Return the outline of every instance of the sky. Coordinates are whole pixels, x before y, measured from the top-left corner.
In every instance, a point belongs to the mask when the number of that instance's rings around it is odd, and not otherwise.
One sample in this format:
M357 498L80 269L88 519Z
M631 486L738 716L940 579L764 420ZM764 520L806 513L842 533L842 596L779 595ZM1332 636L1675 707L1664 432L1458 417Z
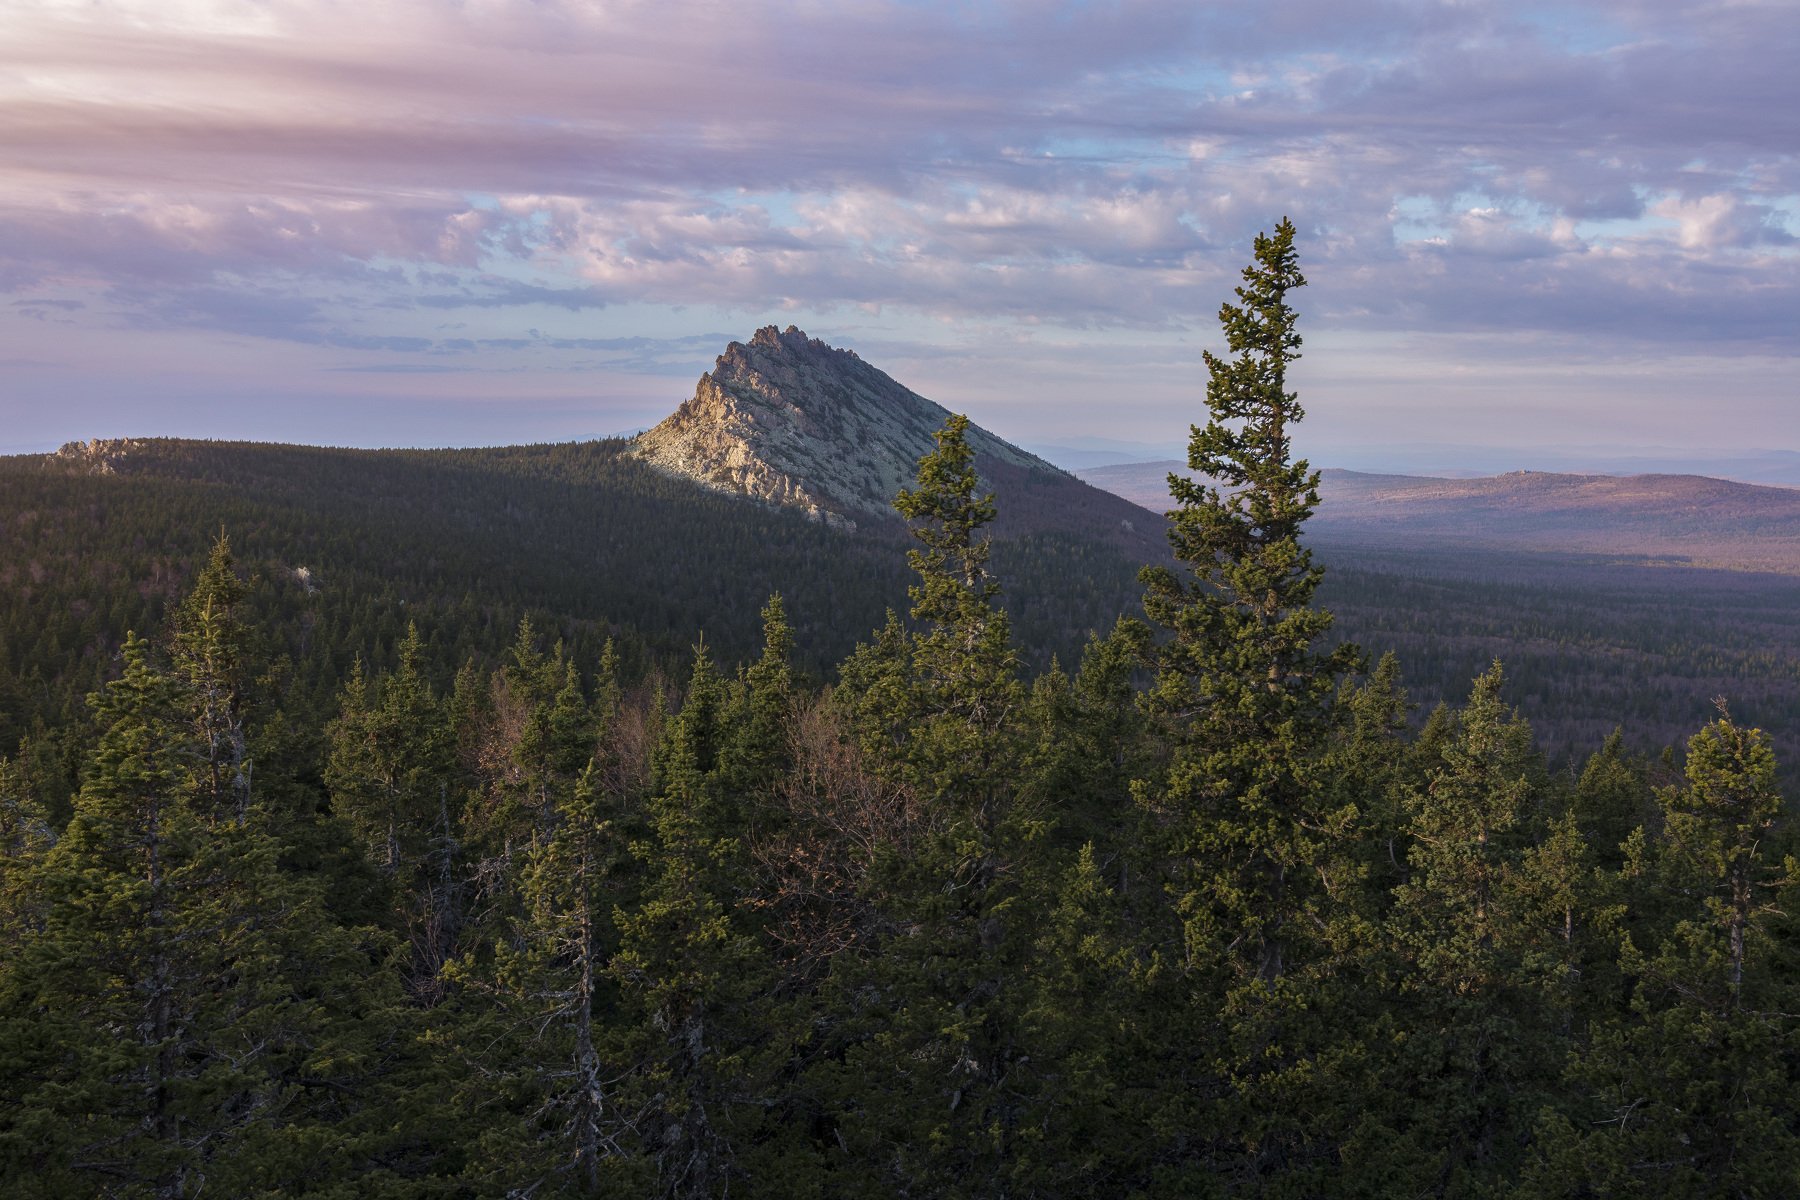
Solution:
M1202 350L1222 348L1217 319L1259 232L1291 217L1308 286L1291 296L1307 346L1289 376L1307 410L1299 448L1328 466L1415 445L1550 452L1564 446L1800 451L1800 7L1793 0L1532 2L1280 0L620 2L601 0L0 0L0 453L33 452L85 437L168 435L374 446L555 442L642 429L673 410L728 341L793 323L1016 442L1177 447L1204 412Z

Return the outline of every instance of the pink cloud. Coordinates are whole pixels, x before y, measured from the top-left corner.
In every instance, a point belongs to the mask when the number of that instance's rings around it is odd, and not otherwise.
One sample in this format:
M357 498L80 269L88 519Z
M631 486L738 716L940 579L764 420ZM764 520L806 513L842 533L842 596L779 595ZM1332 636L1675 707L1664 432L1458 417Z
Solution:
M396 0L373 6L328 0L0 3L0 285L87 301L68 318L98 339L123 329L182 328L378 355L475 353L432 332L451 308L487 351L522 338L523 313L699 306L760 321L777 309L866 316L876 330L922 320L975 328L994 346L1017 329L1206 331L1252 234L1287 213L1301 222L1315 318L1342 332L1543 335L1568 330L1662 356L1735 340L1783 350L1769 315L1800 298L1792 241L1800 174L1793 152L1800 32L1782 5L1593 3L1545 20L1500 3L1165 2L931 4L884 0L717 3ZM1426 241L1398 237L1400 200L1425 197L1442 219Z

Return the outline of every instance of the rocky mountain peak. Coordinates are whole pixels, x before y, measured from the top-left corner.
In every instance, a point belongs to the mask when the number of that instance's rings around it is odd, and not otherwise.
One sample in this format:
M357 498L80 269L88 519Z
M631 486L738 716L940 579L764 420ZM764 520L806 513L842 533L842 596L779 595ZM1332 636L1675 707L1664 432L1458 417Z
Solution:
M671 417L638 437L635 453L657 468L690 478L708 487L802 510L837 527L853 529L858 519L891 516L894 496L914 479L918 460L933 448L933 434L950 414L947 409L912 392L849 350L836 349L790 325L785 331L769 325L756 331L748 343L732 342ZM983 472L1009 468L1066 477L1065 472L972 425L968 438Z

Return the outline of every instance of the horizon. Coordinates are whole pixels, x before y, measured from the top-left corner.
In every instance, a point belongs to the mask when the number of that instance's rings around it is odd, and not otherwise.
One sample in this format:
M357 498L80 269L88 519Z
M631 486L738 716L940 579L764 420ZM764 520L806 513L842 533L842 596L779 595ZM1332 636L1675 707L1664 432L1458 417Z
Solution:
M280 0L251 12L218 2L0 3L10 34L0 54L0 453L35 453L92 437L165 436L369 446L492 445L568 441L653 424L676 406L726 343L773 321L854 350L907 386L1019 444L1059 445L1086 437L1175 445L1203 408L1201 359L1256 234L1291 215L1309 286L1294 297L1307 347L1290 377L1309 413L1297 448L1322 465L1420 444L1531 467L1582 446L1622 458L1676 446L1697 461L1799 450L1800 173L1790 135L1800 30L1781 3L1388 6L1129 3L1101 10L1048 4L687 7L397 3L347 21L330 0Z
M1800 452L1739 449L1691 452L1667 447L1486 447L1420 443L1398 443L1383 447L1345 447L1338 459L1309 461L1315 469L1360 474L1471 480L1523 473L1628 477L1639 475L1691 475L1732 482L1789 489L1800 488ZM0 457L33 458L91 442L169 440L378 452L503 449L526 445L568 445L634 438L646 429L529 442L390 445L338 442L294 442L250 437L187 438L155 433L99 435L19 448L0 447ZM1052 444L1017 441L1001 431L988 430L1059 468L1086 479L1086 472L1116 467L1163 467L1186 458L1185 448L1094 437L1074 437Z

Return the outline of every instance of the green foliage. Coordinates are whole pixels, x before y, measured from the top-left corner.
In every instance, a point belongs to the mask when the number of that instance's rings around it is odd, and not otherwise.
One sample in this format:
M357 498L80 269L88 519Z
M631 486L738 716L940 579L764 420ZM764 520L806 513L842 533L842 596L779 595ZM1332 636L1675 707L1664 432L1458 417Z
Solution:
M12 948L41 922L41 915L31 884L33 874L54 842L54 832L43 806L37 801L25 772L11 760L0 757L0 946Z
M1395 1034L1389 1088L1405 1082L1423 1101L1396 1118L1395 1140L1405 1147L1405 1169L1414 1187L1460 1194L1482 1178L1515 1170L1524 1135L1544 1099L1537 1090L1556 1074L1555 1023L1539 972L1551 966L1532 957L1554 930L1542 928L1532 894L1536 882L1547 905L1562 897L1548 889L1551 860L1533 861L1531 820L1541 785L1529 728L1501 699L1503 675L1498 665L1479 678L1424 785L1407 803L1408 880L1396 888L1390 933L1401 962L1394 968L1420 1017ZM1553 842L1557 855L1574 855L1580 873L1579 849Z
M217 813L229 813L240 822L246 819L251 795L252 770L245 719L251 680L250 646L241 611L248 590L238 577L227 538L221 533L195 585L174 615L173 657L175 669L185 686L194 725L194 735L205 756L203 803Z
M399 649L399 669L377 683L367 680L358 661L342 694L339 713L327 730L331 745L323 774L333 811L360 840L368 859L385 878L400 930L413 950L410 986L415 992L430 993L435 975L452 952L460 917L452 856L458 833L451 811L451 789L454 777L453 746L444 708L422 675L420 638L414 625Z
M711 1197L759 1178L759 1159L780 1153L778 1128L771 1122L770 1081L781 1060L783 1025L769 993L774 972L747 900L752 887L744 827L744 797L730 790L731 770L721 762L726 689L704 647L697 647L684 704L665 732L658 754L656 787L649 804L653 835L631 847L648 875L639 901L616 911L620 947L611 964L626 1022L619 1041L627 1072L623 1083L654 1175L654 1195ZM759 673L768 686L786 638L777 605L770 608L771 642Z
M1291 458L1294 231L1266 236L1222 320L1231 358L1209 356L1208 414L1171 529L1176 566L1145 571L1147 624L1104 612L1097 562L1050 538L1008 567L962 417L949 420L898 505L913 527L911 600L819 686L845 621L872 619L900 579L893 546L671 493L608 445L388 455L153 443L145 475L81 481L3 463L0 588L0 728L19 753L0 757L0 1179L18 1196L1788 1196L1800 1189L1794 840L1769 735L1722 715L1656 763L1616 732L1579 769L1548 766L1512 695L1551 706L1567 680L1545 667L1483 673L1462 705L1438 704L1414 731L1415 681L1388 655L1367 676L1318 604L1322 574L1300 541L1318 476ZM1073 675L1013 638L1032 570L1085 595L1018 624L1087 646ZM144 552L154 530L224 511L260 568L244 578L224 537ZM101 491L117 502L103 546L69 504ZM720 642L694 649L684 685L662 668L703 617ZM167 640L111 639L148 613Z
M1766 735L1722 716L1689 739L1684 786L1661 792L1665 837L1654 846L1640 839L1633 844L1633 869L1650 887L1649 899L1662 916L1642 949L1632 935L1623 939L1619 966L1633 985L1629 1015L1607 1022L1571 1068L1571 1078L1586 1092L1582 1120L1560 1113L1547 1116L1538 1190L1544 1194L1778 1196L1794 1190L1800 1137L1792 1121L1798 1094L1791 1055L1799 994L1786 941L1793 935L1786 906L1796 879L1795 861L1773 859L1766 842L1783 806L1774 784L1775 764Z
M365 1009L381 992L381 979L367 979L369 943L332 924L317 887L280 869L281 848L262 808L251 801L239 814L218 811L197 713L208 701L151 664L147 643L128 638L124 675L94 701L103 732L71 820L54 847L28 869L29 902L37 918L7 957L0 996L4 1044L24 1051L9 1064L0 1142L10 1178L49 1194L193 1195L208 1187L231 1192L299 1186L334 1171L371 1170L360 1154L364 1131L348 1120L330 1136L344 1151L334 1165L313 1160L314 1148L344 1113L335 1099L321 1107L302 1080L354 1094L370 1035Z
M1324 753L1339 677L1359 662L1355 648L1319 649L1331 617L1310 604L1322 576L1298 536L1317 499L1318 474L1290 456L1290 427L1303 413L1285 378L1301 344L1286 293L1306 283L1297 268L1291 223L1284 221L1273 236L1259 237L1237 299L1219 311L1232 359L1207 354L1209 423L1193 429L1188 462L1211 483L1171 476L1170 543L1187 577L1170 568L1145 568L1145 612L1168 633L1156 650L1157 675L1144 701L1172 751L1166 768L1133 786L1159 832L1172 930L1168 956L1182 965L1172 984L1188 1014L1168 1052L1188 1082L1195 1105L1183 1119L1202 1128L1224 1170L1254 1178L1326 1162L1321 1129L1293 1119L1296 1105L1320 1080L1345 955L1354 953L1361 866L1351 852L1358 812L1332 795Z

